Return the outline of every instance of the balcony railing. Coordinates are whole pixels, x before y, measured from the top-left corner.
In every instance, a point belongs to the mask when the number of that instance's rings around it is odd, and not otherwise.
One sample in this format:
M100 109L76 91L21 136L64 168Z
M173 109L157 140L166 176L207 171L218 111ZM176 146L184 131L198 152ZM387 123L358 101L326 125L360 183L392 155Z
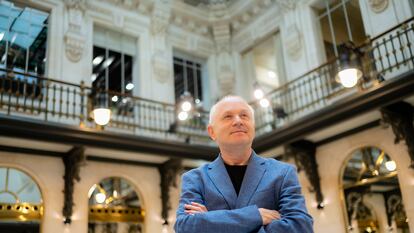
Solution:
M28 73L17 72L16 70L0 68L0 113L16 116L28 117L50 122L55 122L92 128L97 128L91 117L91 113L95 105L104 98L112 112L111 120L105 130L176 141L205 144L211 143L206 132L206 126L208 122L208 113L201 110L192 113L192 117L186 121L178 121L177 116L177 110L175 105L123 94L119 93L96 90L81 83L81 85L43 77ZM255 109L256 126L258 135L264 134L309 114L317 111L337 101L358 91L358 88L345 88L336 82L334 78L338 70L339 60L335 59L324 64L289 82L267 94L266 98L271 102L270 107L262 108L255 102L251 103ZM362 58L363 64L364 77L359 89L366 89L383 80L392 79L400 74L414 69L414 17L372 39L357 47L365 54ZM119 101L110 101L116 95Z

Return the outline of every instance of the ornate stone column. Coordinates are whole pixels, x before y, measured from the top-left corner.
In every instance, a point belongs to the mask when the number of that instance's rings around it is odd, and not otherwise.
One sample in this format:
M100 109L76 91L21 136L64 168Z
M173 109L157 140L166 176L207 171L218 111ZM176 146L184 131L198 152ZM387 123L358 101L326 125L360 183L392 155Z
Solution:
M231 28L230 23L228 19L228 5L227 1L223 0L214 0L210 1L208 6L210 13L211 17L213 18L211 26L213 34L213 38L215 47L216 67L216 76L219 88L219 96L224 96L235 92L234 88L235 76L234 67L234 63L231 54Z

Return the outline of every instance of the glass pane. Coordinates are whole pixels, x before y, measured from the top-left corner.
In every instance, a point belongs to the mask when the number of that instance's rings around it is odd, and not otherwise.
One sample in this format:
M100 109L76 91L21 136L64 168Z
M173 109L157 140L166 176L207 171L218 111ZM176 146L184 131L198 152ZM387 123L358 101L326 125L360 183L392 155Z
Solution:
M124 55L124 69L125 85L125 93L128 94L132 94L133 92L133 88L135 88L134 83L132 77L133 64L133 60L132 56L126 55ZM128 84L133 84L129 86L128 85Z
M120 92L123 90L121 84L122 86L122 61L121 54L117 52L111 51L109 51L107 61L111 63L107 66L108 71L109 85L108 89L111 91Z
M357 45L361 44L365 41L366 37L366 35L364 27L360 9L359 1L357 0L351 0L346 4L349 22L351 26L351 30L353 38L354 43Z
M15 169L11 168L4 168L0 168L0 203L14 203L18 200L19 202L23 202L35 204L41 204L41 194L39 188L32 178L25 173Z
M184 90L184 69L182 65L174 64L174 75L175 93L175 97L177 101L182 94L183 94Z

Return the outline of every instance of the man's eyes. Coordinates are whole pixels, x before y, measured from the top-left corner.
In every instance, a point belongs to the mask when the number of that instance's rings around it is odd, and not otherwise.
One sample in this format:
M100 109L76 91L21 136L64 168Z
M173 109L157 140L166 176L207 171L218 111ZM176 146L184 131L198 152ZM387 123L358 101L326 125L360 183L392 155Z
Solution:
M241 119L242 118L245 119L249 118L249 115L247 114L243 114L245 113L239 115ZM226 115L222 118L227 119L232 119L233 117L233 115Z

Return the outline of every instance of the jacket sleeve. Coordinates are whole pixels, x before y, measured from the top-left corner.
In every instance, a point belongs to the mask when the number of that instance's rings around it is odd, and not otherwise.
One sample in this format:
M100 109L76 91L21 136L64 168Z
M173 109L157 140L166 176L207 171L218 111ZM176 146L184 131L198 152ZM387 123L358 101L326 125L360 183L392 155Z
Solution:
M257 232L262 225L262 220L257 206L253 205L238 209L230 210L215 210L197 214L191 215L185 213L184 205L194 202L205 204L202 192L202 184L199 178L193 174L187 173L182 176L182 188L177 215L176 222L174 226L176 233L209 233L236 232L240 233Z
M269 224L260 228L258 233L280 233L284 232L295 233L313 233L313 219L307 212L304 199L301 193L301 189L296 173L295 169L290 165L289 168L285 176L281 186L280 194L278 204L279 202L279 212L281 215L281 219L273 221Z

